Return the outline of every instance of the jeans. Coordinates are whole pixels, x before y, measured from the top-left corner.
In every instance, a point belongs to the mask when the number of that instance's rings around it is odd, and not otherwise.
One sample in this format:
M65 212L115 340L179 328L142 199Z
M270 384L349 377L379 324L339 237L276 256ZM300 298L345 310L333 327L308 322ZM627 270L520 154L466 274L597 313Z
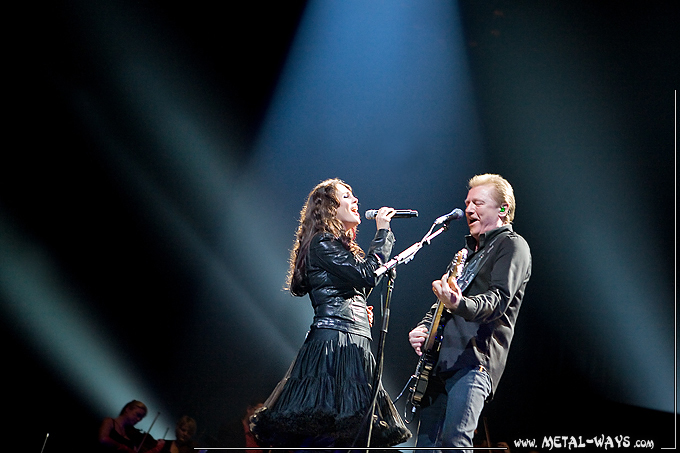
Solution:
M462 369L445 381L443 391L433 396L432 404L423 408L420 414L420 425L417 440L417 447L472 447L474 434L485 401L491 390L491 380L487 371L482 367ZM434 448L431 452L441 452Z

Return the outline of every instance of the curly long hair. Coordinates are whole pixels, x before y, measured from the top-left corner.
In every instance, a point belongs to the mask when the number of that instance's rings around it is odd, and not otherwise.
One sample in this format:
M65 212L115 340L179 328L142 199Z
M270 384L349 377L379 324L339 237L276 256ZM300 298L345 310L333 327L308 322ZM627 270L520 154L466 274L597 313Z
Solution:
M301 211L299 223L293 248L290 255L286 289L295 296L303 296L308 293L310 289L306 284L305 273L305 263L311 241L316 234L325 232L334 235L350 251L358 258L364 258L364 252L356 242L357 227L352 228L349 232L345 231L343 223L336 216L339 205L336 188L339 183L351 191L351 187L341 179L333 178L321 182L311 191Z

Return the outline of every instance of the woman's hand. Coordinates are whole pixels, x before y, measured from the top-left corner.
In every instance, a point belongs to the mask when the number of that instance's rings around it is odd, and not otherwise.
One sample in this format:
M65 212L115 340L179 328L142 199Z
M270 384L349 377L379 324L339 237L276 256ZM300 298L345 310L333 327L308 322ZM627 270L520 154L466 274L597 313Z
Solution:
M157 453L161 451L162 450L165 443L165 441L164 439L160 439L159 441L158 439L156 446L155 446L146 453Z
M383 229L390 229L390 222L396 211L395 209L387 207L381 207L378 211L375 218L376 222L376 227L378 230Z

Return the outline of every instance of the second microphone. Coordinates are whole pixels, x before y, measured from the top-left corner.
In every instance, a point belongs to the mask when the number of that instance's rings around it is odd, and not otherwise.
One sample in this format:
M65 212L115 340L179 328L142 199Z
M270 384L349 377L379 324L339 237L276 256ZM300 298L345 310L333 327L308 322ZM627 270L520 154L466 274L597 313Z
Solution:
M409 218L418 217L418 211L414 210L410 210L395 210L395 213L392 218ZM365 213L365 218L370 220L375 218L377 214L378 210L367 210Z

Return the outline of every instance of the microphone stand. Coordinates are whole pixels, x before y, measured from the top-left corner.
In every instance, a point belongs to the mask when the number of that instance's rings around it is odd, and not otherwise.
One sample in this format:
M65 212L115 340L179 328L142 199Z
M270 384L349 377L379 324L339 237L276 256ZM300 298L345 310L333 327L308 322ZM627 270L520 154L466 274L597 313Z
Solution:
M47 433L41 450L41 453L43 453L49 436L49 433Z
M381 276L391 269L395 268L398 264L407 263L413 259L418 251L425 245L429 245L430 241L434 238L448 229L451 220L449 220L442 223L442 227L433 233L432 231L437 224L435 222L423 239L417 242L380 267L374 272L377 277Z
M440 223L435 222L431 227L427 234L418 242L414 244L374 271L375 275L378 277L388 273L388 281L384 307L382 315L382 323L376 359L376 366L373 379L373 395L370 409L367 413L365 419L368 417L368 433L366 447L370 448L373 424L373 418L375 414L378 393L383 371L384 355L383 351L387 333L390 313L390 302L396 276L396 266L403 263L405 264L409 262L414 258L416 253L425 245L429 245L431 240L448 229L451 219L450 218ZM434 228L440 224L443 226L433 233Z

